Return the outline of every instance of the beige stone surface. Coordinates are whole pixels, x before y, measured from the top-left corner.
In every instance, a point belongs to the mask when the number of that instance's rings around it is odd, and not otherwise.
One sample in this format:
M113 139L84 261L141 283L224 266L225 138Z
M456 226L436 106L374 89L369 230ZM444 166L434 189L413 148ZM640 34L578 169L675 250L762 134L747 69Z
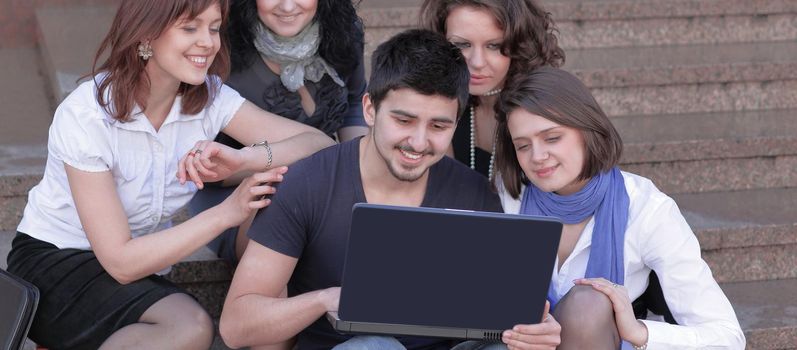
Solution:
M654 86L639 86L628 88L598 88L591 91L606 113L611 116L667 114L714 112L756 110L763 109L788 109L797 108L797 80L778 80L769 82L714 83Z
M679 193L691 193L791 187L797 187L797 156L780 156L772 157L736 158L687 161L622 164L621 169L650 178L662 191L672 194Z
M745 332L748 350L793 349L797 346L797 305L794 301L794 297L797 293L797 279L791 279L758 282L732 283L720 285L733 305L741 325Z
M747 15L673 18L655 18L633 19L569 21L563 19L557 23L561 45L567 49L666 45L752 42L763 41L787 41L797 39L797 13L769 15L765 20L759 17ZM559 20L555 13L554 19Z

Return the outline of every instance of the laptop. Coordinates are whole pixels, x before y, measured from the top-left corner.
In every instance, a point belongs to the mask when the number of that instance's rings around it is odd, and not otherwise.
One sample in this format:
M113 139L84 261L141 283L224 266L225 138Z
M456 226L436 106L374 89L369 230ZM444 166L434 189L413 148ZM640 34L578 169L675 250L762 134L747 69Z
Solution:
M555 218L444 209L357 204L353 208L352 223L343 271L339 310L325 315L335 329L342 333L400 335L500 341L502 332L518 324L535 324L541 321L563 225Z
M23 348L28 331L32 323L39 297L39 293L37 288L31 284L12 274L4 270L0 269L0 295L4 296L0 300L0 349L11 349L15 350Z

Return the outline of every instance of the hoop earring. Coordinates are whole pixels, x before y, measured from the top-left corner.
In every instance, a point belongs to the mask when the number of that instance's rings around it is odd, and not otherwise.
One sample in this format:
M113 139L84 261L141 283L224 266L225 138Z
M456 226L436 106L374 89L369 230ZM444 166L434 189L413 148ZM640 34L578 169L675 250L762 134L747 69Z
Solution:
M140 43L137 48L138 56L140 56L143 60L147 61L149 58L153 56L153 51L149 41L145 41L145 42Z

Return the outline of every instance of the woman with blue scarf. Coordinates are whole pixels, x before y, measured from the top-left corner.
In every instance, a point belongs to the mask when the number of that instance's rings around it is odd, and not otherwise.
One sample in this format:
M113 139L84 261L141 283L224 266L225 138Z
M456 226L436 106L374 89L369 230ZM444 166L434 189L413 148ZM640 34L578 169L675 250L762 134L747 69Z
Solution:
M548 296L553 316L562 326L560 349L672 349L744 349L745 339L731 305L714 279L708 266L701 258L698 241L673 200L658 190L650 180L618 169L623 144L618 133L586 87L574 76L560 69L543 67L514 77L504 89L497 106L498 114L496 165L499 173L497 181L505 212L559 217L565 223ZM645 291L651 270L658 274L667 304L678 325L636 318L631 303Z

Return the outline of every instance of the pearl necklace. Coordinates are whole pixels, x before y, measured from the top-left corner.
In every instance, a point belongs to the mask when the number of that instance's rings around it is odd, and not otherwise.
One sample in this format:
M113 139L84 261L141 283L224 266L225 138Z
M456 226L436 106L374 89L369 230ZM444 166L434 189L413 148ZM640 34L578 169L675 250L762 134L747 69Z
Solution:
M472 104L470 107L470 168L475 170L475 166L476 130L476 124L475 109ZM496 147L496 141L497 135L494 135L492 146L491 155L489 164L488 169L488 179L492 179L493 173L493 167L495 155ZM490 96L495 95L501 92L501 89L494 89L489 91L481 96Z

